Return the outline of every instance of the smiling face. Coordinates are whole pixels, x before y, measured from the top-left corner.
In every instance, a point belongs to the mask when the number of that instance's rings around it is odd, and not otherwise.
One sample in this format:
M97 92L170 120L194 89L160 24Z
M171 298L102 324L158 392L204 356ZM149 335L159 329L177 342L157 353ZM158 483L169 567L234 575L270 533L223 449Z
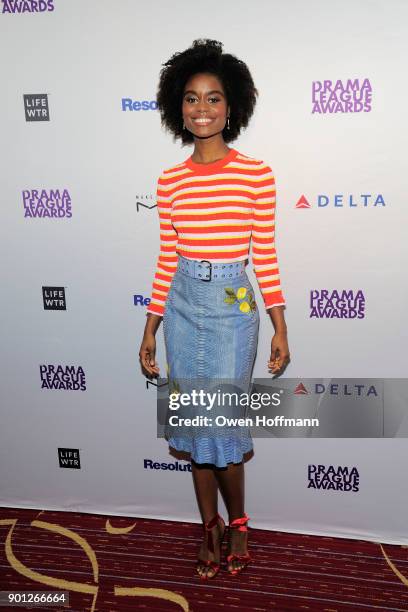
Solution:
M208 73L197 73L188 80L185 86L183 95L182 112L185 126L196 138L208 138L221 133L225 126L227 117L229 110L225 92L221 82L215 75Z

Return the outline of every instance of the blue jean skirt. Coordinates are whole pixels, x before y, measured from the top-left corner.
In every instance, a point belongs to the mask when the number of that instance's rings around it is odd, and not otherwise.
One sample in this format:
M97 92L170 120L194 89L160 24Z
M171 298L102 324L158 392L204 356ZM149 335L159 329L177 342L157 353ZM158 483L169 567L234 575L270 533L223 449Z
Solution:
M211 392L238 386L242 395L250 395L252 372L258 343L259 317L254 290L245 270L245 262L221 263L190 260L178 255L178 264L167 297L163 321L169 389L184 392L190 384L205 392L211 388ZM253 445L249 427L244 426L238 428L220 427L189 429L189 435L179 435L175 427L166 435L172 455L182 459L192 460L198 464L211 464L217 467L226 467L230 463L239 463L250 458L253 453ZM242 416L243 407L231 403L226 411L231 416ZM201 407L203 415L217 414L211 410ZM198 275L201 269L209 280L203 280Z

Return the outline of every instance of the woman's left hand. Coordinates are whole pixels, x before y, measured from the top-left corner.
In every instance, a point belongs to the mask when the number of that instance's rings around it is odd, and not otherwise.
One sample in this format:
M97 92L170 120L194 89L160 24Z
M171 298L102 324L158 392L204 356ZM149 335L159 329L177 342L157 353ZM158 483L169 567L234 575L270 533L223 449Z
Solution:
M271 352L270 359L268 362L268 370L273 374L281 374L289 363L290 359L289 346L288 347L287 332L276 332L273 337L271 343Z

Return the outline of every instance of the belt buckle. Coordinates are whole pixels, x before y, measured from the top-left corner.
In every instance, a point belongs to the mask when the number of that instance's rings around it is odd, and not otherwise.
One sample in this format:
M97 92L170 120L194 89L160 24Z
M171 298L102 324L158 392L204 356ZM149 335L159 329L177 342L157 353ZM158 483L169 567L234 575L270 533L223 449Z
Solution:
M200 260L200 263L209 263L210 267L209 270L210 274L210 278L208 279L203 279L205 278L199 279L205 282L207 282L211 281L212 275L212 265L210 261L206 260Z

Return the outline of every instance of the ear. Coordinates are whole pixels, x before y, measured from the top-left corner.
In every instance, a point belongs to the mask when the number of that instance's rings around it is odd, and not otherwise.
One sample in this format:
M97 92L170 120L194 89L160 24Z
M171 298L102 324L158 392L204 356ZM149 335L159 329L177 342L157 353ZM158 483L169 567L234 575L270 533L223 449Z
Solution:
M227 109L227 117L231 116L230 115L230 107L228 104Z

